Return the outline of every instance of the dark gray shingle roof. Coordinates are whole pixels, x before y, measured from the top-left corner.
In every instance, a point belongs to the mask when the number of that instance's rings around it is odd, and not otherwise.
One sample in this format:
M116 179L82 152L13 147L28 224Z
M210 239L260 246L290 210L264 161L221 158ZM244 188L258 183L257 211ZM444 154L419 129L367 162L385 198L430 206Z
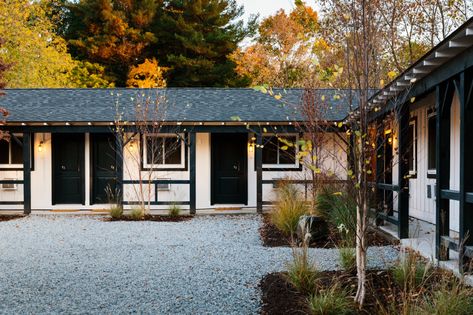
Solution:
M6 108L10 113L8 122L106 122L113 121L116 116L118 103L119 111L124 113L124 120L132 121L135 117L134 110L138 100L148 97L152 99L160 98L166 100L166 108L165 120L172 122L226 122L231 121L238 117L243 121L260 122L278 122L302 120L301 116L297 113L296 106L300 104L303 93L302 89L275 90L276 94L281 93L282 99L278 100L267 94L247 88L242 89L222 88L170 88L161 90L141 89L5 89L5 96L0 97L0 106ZM349 111L350 98L348 90L326 89L328 90L317 90L317 95L323 95L328 108L325 119L332 121L343 120Z

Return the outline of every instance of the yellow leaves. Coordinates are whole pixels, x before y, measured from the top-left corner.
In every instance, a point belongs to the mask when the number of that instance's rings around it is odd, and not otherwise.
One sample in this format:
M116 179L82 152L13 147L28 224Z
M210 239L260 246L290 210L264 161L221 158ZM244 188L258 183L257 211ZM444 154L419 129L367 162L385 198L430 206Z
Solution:
M380 87L384 87L385 83L385 82L382 78L380 81Z
M389 71L387 74L390 80L392 80L397 76L397 72L393 71Z
M281 100L282 96L280 93L276 95L274 95L274 98L277 100Z
M415 97L411 97L410 102L413 103L415 102L416 98Z
M343 122L338 122L337 127L339 128L343 127Z
M167 68L161 67L158 65L158 61L154 58L150 60L146 59L142 64L136 66L132 66L129 72L128 76L127 85L128 87L143 88L157 88L166 86L166 82L164 78L164 74L167 70Z
M344 194L341 192L335 192L331 195L337 196L341 196Z

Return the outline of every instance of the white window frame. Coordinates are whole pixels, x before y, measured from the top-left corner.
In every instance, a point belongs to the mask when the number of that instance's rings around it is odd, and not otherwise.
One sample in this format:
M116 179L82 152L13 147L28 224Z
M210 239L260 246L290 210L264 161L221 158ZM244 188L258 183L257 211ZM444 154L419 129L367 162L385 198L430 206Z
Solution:
M168 133L152 133L154 134L144 135L143 138L143 157L142 155L143 163L143 167L147 169L185 169L185 144L183 140L184 138L184 134L177 134L179 135ZM148 163L147 158L147 137L173 138L180 137L181 155L181 164L158 164ZM164 152L164 157L166 154Z
M413 125L413 131L412 140L413 138L412 148L413 156L412 154L413 161L412 163L414 167L413 170L409 170L409 175L416 175L417 173L417 130L416 119L413 117L409 122L409 126Z
M8 143L9 147L8 154L8 158L10 163L6 164L0 164L0 168L6 169L10 168L14 169L23 168L23 164L11 164L12 157L11 146L12 141L16 141L12 138L11 137ZM23 134L14 134L16 137L23 138ZM4 141L6 140L2 140L0 141Z
M287 137L295 137L295 164L279 164L279 150L281 142L277 140L278 145L277 154L277 164L263 164L262 166L263 168L278 169L289 169L287 168L294 169L298 169L300 166L300 162L297 156L299 152L299 147L297 144L299 141L299 134L295 133L290 133L288 134L283 134L285 135L280 137L282 138ZM277 137L277 135L273 133L265 133L261 136L264 137Z
M430 150L429 145L429 136L430 132L429 127L429 122L431 118L436 116L436 112L434 111L427 115L427 122L426 120L427 128L427 174L430 175L436 175L437 173L437 172L436 168L429 168L429 154Z

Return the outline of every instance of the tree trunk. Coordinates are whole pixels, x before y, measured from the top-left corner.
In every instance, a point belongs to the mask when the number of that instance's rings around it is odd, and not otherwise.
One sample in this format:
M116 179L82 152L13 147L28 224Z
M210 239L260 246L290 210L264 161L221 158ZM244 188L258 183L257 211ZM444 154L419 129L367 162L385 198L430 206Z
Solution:
M357 292L354 300L358 303L360 308L362 307L365 299L366 293L366 269L367 255L365 243L365 234L367 219L367 204L365 199L361 204L361 207L357 205L357 217L356 240L356 257L357 273L358 283ZM360 191L360 195L362 194Z

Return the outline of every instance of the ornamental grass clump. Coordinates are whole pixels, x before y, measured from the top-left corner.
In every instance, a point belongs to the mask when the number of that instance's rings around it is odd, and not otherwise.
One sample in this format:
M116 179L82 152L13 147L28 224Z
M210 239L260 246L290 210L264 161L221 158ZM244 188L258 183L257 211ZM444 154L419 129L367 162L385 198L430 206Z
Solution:
M356 309L353 300L348 291L340 288L338 284L333 284L329 289L325 290L320 290L318 293L310 295L308 299L308 305L312 315L343 315L354 314Z
M105 189L105 193L106 193L108 200L109 205L110 203L110 216L114 219L120 219L123 215L123 207L121 203L120 193L120 189L112 189L108 184Z
M356 268L356 253L354 248L350 247L340 247L339 249L339 253L340 267L344 270L348 272L353 272Z
M414 310L413 314L420 315L449 315L453 314L458 315L469 315L473 314L473 289L465 285L464 283L453 276L448 279L444 279L438 289L432 292L427 292L420 304Z
M110 216L114 219L120 219L123 215L123 207L118 205L112 205L110 209Z
M170 208L168 210L168 215L171 217L175 218L179 216L181 212L181 210L180 206L176 204L172 204Z
M288 282L292 284L297 290L303 294L314 294L317 290L318 271L314 262L309 259L307 247L300 248L293 248L293 258L291 262L287 266L287 278Z
M144 215L145 212L143 208L139 207L133 207L130 213L130 218L134 220L139 220L143 219Z
M279 230L287 236L291 237L295 234L299 220L301 216L309 213L309 206L305 201L301 199L298 189L294 185L288 184L281 184L277 190L277 199L273 210L270 214L270 220Z
M396 283L403 291L407 293L416 291L419 287L423 286L431 273L431 266L422 261L418 255L414 253L410 252L406 252L404 256L400 260L391 270L393 278Z

